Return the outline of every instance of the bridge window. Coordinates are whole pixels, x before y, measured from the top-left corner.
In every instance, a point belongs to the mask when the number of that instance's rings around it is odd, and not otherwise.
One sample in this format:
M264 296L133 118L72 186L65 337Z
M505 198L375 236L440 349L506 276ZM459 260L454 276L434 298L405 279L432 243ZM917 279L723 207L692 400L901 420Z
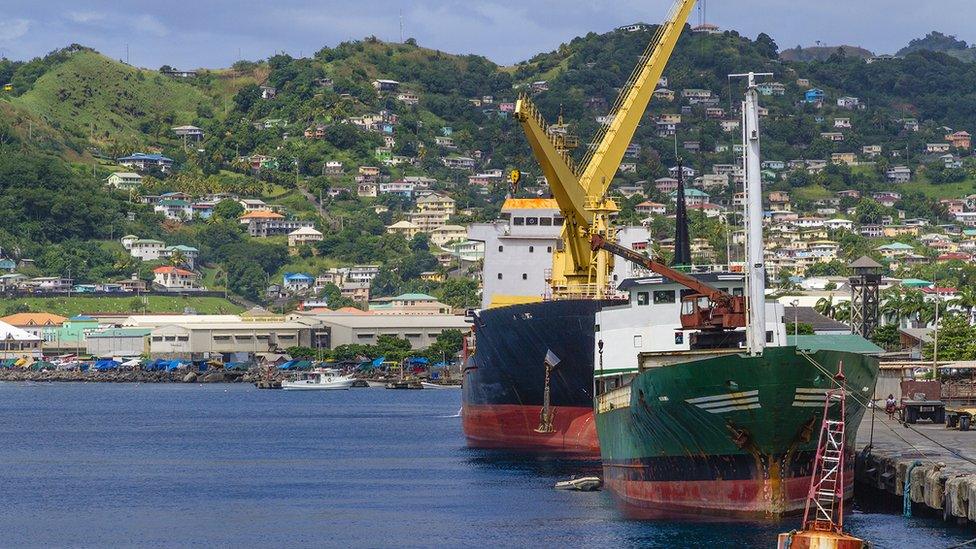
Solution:
M672 290L659 290L653 292L653 300L654 304L667 304L676 302L675 292Z
M535 217L527 217L526 220L526 225L533 226L535 226L539 224L539 218Z
M552 218L546 217L542 217L544 218L540 218L540 225L543 226L552 226L553 222Z
M501 253L503 252L503 246L499 245L501 246L498 246L498 252Z
M514 226L521 226L525 224L525 218L523 217L514 217L513 222Z
M637 306L645 306L649 304L649 297L650 297L648 292L637 292Z
M633 342L634 348L641 348L642 346L642 335L636 335L634 336L633 337Z
M527 280L527 274L525 273L522 274L522 279L525 280Z
M498 273L497 278L498 280L502 280L503 278L503 277L502 273Z
M534 252L534 246L529 246L528 250L530 254Z

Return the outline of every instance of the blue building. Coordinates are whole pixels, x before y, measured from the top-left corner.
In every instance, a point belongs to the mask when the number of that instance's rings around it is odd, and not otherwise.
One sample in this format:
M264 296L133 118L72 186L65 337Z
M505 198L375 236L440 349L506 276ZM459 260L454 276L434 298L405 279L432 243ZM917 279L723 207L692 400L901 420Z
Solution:
M303 273L294 273L286 272L283 276L283 287L285 291L293 293L298 292L303 292L311 289L315 281L314 277Z
M816 88L805 91L805 99L804 99L806 103L822 103L825 99L825 94L823 90Z

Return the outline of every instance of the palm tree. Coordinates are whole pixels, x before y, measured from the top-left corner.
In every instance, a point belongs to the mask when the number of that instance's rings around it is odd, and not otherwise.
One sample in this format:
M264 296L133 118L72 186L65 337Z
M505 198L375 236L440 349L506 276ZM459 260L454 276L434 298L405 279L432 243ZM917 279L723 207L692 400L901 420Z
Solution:
M834 312L833 319L842 322L848 322L851 317L851 310L849 301L841 301L834 305Z
M900 326L903 318L905 317L904 311L905 305L904 295L900 288L893 288L883 293L882 298L882 302L880 310L885 319Z
M184 252L178 250L174 250L167 259L168 264L175 267L181 267L187 264L188 260Z
M960 307L966 311L966 317L971 324L973 321L973 312L976 307L976 288L970 286L966 286L958 291L957 297L949 302L949 305L952 305Z
M830 294L826 297L822 297L815 302L814 309L819 313L828 317L833 318L836 306L833 301L833 294Z
M918 290L910 290L905 293L904 298L903 313L907 318L922 321L921 315L926 308L926 304L923 293Z

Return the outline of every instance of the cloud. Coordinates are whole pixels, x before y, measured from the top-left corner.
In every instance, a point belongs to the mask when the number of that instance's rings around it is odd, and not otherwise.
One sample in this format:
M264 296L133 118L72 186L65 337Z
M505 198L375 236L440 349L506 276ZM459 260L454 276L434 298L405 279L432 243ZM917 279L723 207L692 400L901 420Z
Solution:
M155 35L161 37L169 34L169 30L165 24L152 15L145 14L131 19L130 20L131 25L137 30Z
M73 12L66 12L66 17L71 21L76 23L85 24L100 21L106 18L106 14L99 12Z
M31 21L26 19L12 19L4 21L0 20L0 42L6 42L16 40L26 35L31 25Z

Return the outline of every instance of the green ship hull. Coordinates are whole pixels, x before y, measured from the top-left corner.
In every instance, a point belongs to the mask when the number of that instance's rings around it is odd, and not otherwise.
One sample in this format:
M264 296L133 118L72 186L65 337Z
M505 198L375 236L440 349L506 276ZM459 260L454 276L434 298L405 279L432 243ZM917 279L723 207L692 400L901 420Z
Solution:
M872 397L878 373L877 360L867 355L842 351L804 351L792 346L768 348L758 357L735 353L688 355L678 364L672 354L669 364L646 369L625 386L613 389L612 377L597 378L596 420L606 485L630 516L641 518L688 516L771 518L800 511L805 504L827 389L832 388L840 362L847 381L846 448L852 454L857 428ZM849 469L855 460L847 459Z

